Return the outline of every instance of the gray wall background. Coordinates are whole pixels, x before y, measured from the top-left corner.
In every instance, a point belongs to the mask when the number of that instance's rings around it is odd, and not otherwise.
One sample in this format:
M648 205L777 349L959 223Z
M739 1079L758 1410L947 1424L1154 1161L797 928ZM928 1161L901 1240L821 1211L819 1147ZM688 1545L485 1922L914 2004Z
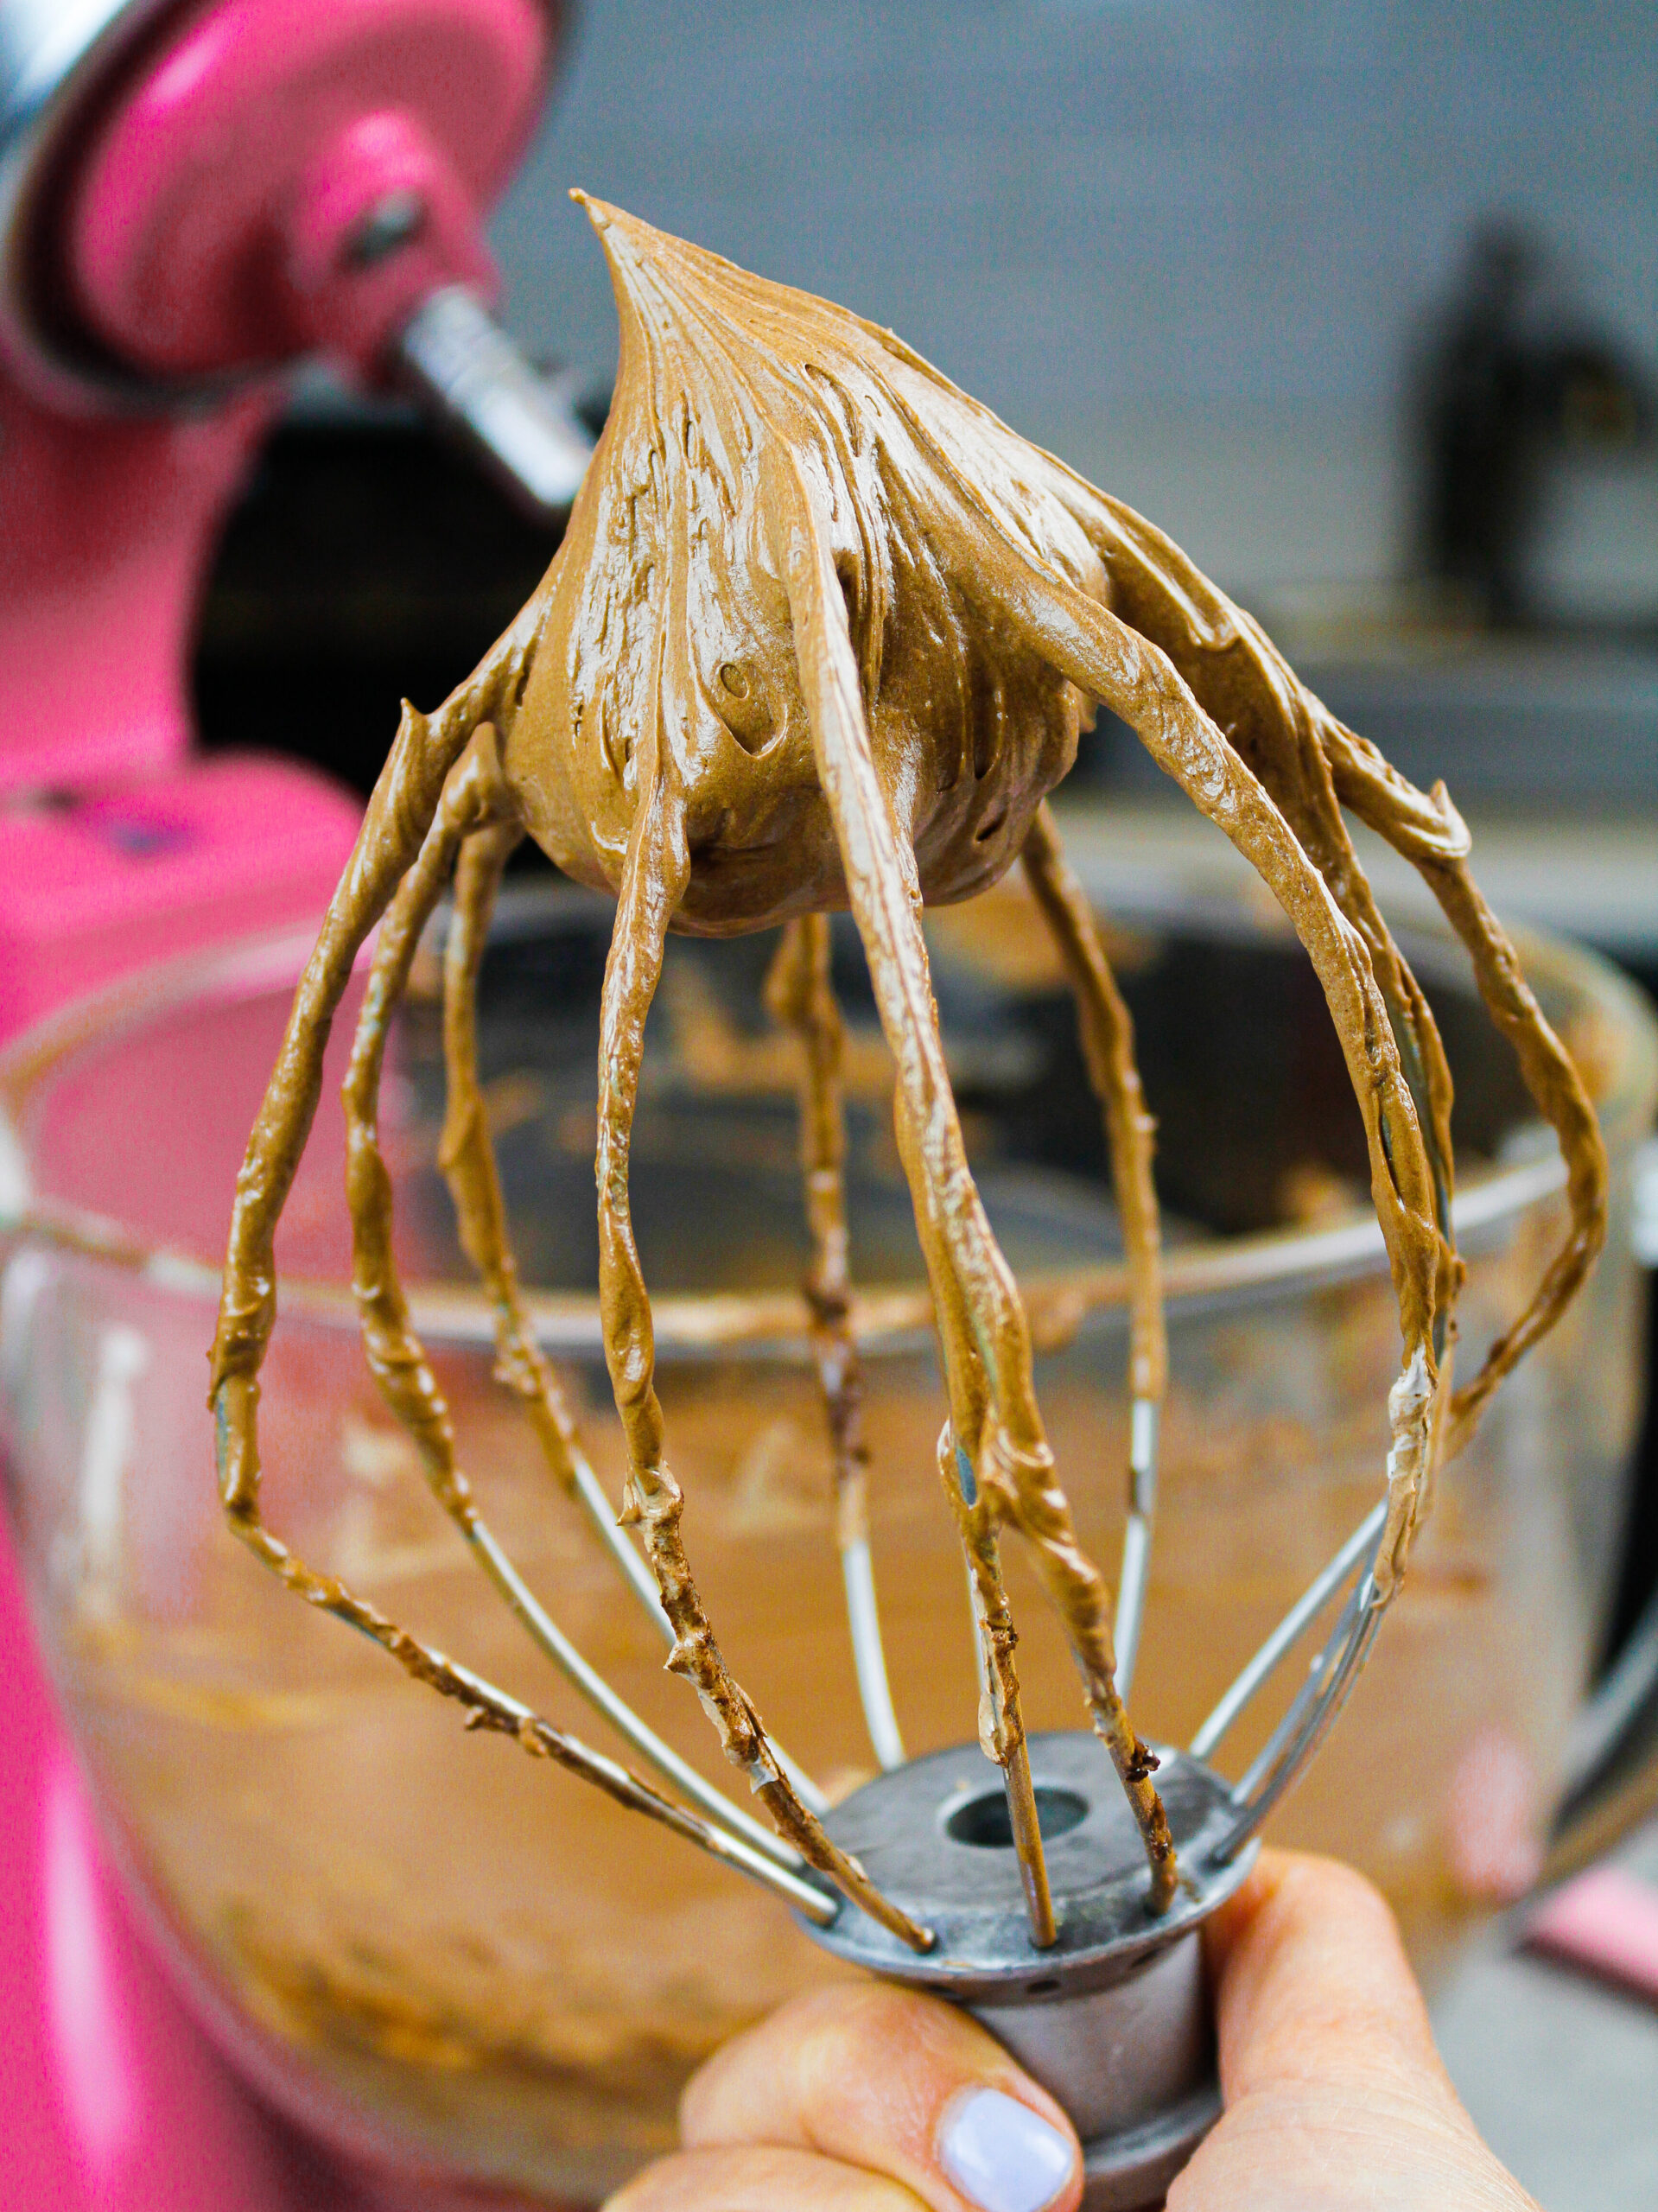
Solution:
M1497 210L1527 218L1561 257L1577 301L1658 368L1658 8L1652 0L1496 0L1439 6L1393 0L861 0L683 6L664 0L588 0L553 111L494 229L511 284L509 319L526 339L598 378L614 367L614 320L600 252L564 191L577 183L768 274L824 293L890 325L1015 425L1149 512L1233 585L1271 598L1363 592L1397 568L1407 523L1401 378L1423 315L1452 281L1472 226ZM1566 601L1658 604L1658 467L1583 468L1562 475L1553 559Z

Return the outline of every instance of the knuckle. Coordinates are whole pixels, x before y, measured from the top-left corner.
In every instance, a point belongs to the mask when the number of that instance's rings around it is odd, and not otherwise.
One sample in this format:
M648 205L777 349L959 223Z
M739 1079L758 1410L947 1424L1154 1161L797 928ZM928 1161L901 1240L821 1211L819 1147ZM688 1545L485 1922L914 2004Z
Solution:
M1356 1868L1337 1859L1308 1855L1297 1867L1295 1878L1307 1892L1349 1910L1391 1920L1391 1910L1375 1885Z
M911 2052L936 2040L936 2000L873 1982L832 1986L803 2000L797 2024L798 2070L804 2086L836 2082L848 2077L867 2078L871 2066L889 2061L893 2054Z
M995 2072L996 2048L981 2031L934 1999L871 1982L832 1985L800 1995L715 2055L686 2087L680 2109L681 2136L687 2144L708 2145L763 2138L824 2149L844 2140L851 2113L860 2115L855 2126L875 2125L872 2100L880 2113L880 2133L897 2139L926 2132L927 2116L947 2088Z

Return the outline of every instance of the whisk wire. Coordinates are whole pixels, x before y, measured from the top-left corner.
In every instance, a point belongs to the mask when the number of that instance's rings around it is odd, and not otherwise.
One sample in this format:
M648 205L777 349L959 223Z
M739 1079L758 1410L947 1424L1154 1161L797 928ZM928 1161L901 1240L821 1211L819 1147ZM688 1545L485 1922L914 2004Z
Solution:
M655 1577L622 1523L585 1454L573 1443L569 1448L575 1494L588 1522L669 1649L672 1650L676 1635L661 1605ZM771 1749L804 1804L819 1818L829 1808L829 1799L773 1737L768 1735ZM749 1823L719 1792L714 1792L727 1815L763 1837L768 1846L788 1852L778 1838L755 1823ZM785 1864L801 1864L791 1850Z
M1273 1769L1233 1827L1215 1845L1213 1855L1222 1864L1235 1856L1257 1831L1320 1745L1338 1713L1371 1647L1387 1604L1369 1574L1356 1593L1307 1687L1318 1689L1316 1699L1311 1698L1296 1732L1280 1752Z
M711 1785L659 1738L583 1657L536 1599L485 1521L456 1456L451 1416L411 1324L391 1245L392 1189L378 1135L379 1096L391 1017L407 986L416 946L458 855L460 874L446 967L446 1055L452 1084L441 1158L455 1193L464 1241L485 1274L496 1308L502 1371L524 1399L560 1473L566 1471L573 1431L550 1373L527 1338L477 1079L474 1002L483 936L505 860L520 835L515 823L497 816L504 799L492 744L480 734L449 777L416 861L395 895L379 935L345 1086L355 1287L370 1363L393 1411L417 1445L431 1489L530 1638L600 1714L682 1795L702 1808L720 1834L794 1878L804 1866L800 1856ZM537 1716L490 1689L498 1720L511 1707L521 1738L546 1747L552 1739ZM694 1839L714 1848L699 1821ZM453 1669L458 1682L474 1681L464 1669Z
M595 1710L670 1783L711 1818L781 1867L798 1872L805 1863L789 1845L734 1803L662 1740L580 1653L542 1606L481 1517L474 1519L466 1534L485 1572L533 1641Z
M1156 1505L1160 1407L1155 1400L1136 1396L1131 1409L1130 1492L1120 1568L1114 1631L1117 1663L1115 1679L1119 1694L1126 1702L1133 1683L1144 1615Z
M382 915L385 925L346 1082L354 1288L376 1378L417 1448L429 1484L509 1604L561 1669L677 1783L681 1764L592 1673L508 1561L480 1515L391 1255L392 1184L376 1124L387 1023L448 868L460 855L445 1047L459 1039L441 1161L496 1310L498 1371L798 1857L918 1954L935 1934L883 1892L817 1816L824 1799L772 1743L721 1654L682 1535L684 1497L665 1453L652 1313L633 1230L629 1166L646 1022L675 921L712 935L761 925L843 893L868 957L875 1002L897 1071L897 1138L929 1273L955 1436L940 1449L971 1573L983 1689L982 1741L1001 1768L1038 1944L1054 1936L998 1533L1005 1522L1023 1538L1081 1672L1150 1866L1148 1910L1164 1915L1181 1895L1155 1757L1131 1727L1122 1695L1134 1672L1146 1602L1166 1371L1152 1125L1134 1065L1132 1025L1043 797L1071 761L1087 700L1117 712L1197 808L1255 868L1309 955L1335 1027L1363 1124L1374 1196L1400 1306L1403 1360L1390 1398L1389 1497L1305 1595L1198 1732L1208 1750L1328 1605L1337 1616L1298 1692L1231 1793L1230 1853L1279 1801L1334 1718L1362 1664L1432 1497L1436 1455L1454 1456L1492 1388L1553 1320L1598 1249L1605 1230L1606 1160L1586 1091L1465 869L1469 837L1442 786L1418 793L1305 692L1258 628L1153 528L1013 436L886 334L593 205L624 310L618 398L575 528L531 604L473 674L429 720L406 706L397 743L295 1001L282 1055L250 1140L232 1220L212 1377L223 1503L235 1531L302 1599L370 1635L416 1680L775 1888L815 1919L838 1907L686 1768L714 1825L599 1757L297 1560L259 1515L258 1374L276 1317L276 1226L303 1152L321 1087L327 1041L356 954ZM1035 1344L1019 1290L969 1170L921 923L925 899L958 899L995 881L1025 824L1024 863L1077 1001L1083 1053L1101 1101L1132 1289L1128 1500L1114 1640L1105 1580L1083 1548L1033 1386ZM626 1517L639 1527L656 1589L594 1478L523 1310L480 1084L473 1003L489 908L506 854L534 821L549 858L584 880L604 877L619 894L601 1001L597 1162L603 1350L627 1447ZM1432 1012L1382 921L1343 819L1350 809L1422 870L1560 1141L1572 1222L1517 1322L1450 1399L1451 1309L1462 1278L1450 1234L1451 1082ZM886 1675L863 1503L855 1357L848 1312L838 1025L828 986L828 923L820 912L790 935L810 967L803 1018L815 1068L807 1156L815 1342L835 1446L836 1516L856 1669L877 1755L902 1758ZM721 666L734 699L753 699L731 749L709 751L705 648L752 632L763 699L745 659ZM753 433L740 499L708 433L733 410ZM801 745L762 743L754 715L810 736L811 778Z
M999 1652L990 1611L993 1602L1002 1621L1004 1637L1010 1636L994 1536L990 1535L968 1560L968 1583L982 1705L981 1746L1000 1768L1032 1943L1039 1949L1050 1948L1057 1940L1058 1929L1026 1743L1018 1707L1018 1689L1007 1643Z
M660 1796L619 1764L543 1720L535 1711L468 1668L439 1656L439 1662L456 1694L467 1699L473 1713L488 1716L491 1726L510 1728L525 1745L581 1775L623 1805L647 1815L773 1891L820 1925L830 1925L841 1910L837 1899L816 1884L756 1851L744 1840Z
M1281 1752L1298 1735L1321 1689L1327 1687L1338 1653L1344 1652L1358 1620L1363 1586L1361 1582L1349 1593L1324 1643L1312 1654L1305 1676L1291 1702L1257 1755L1232 1788L1232 1803L1241 1808L1248 1806L1261 1786L1274 1772Z
M864 1536L848 1544L842 1552L842 1574L850 1635L860 1696L873 1749L883 1770L892 1771L905 1764L906 1753L893 1706L885 1656L868 1538Z
M1361 1560L1373 1552L1386 1521L1387 1507L1385 1498L1375 1505L1238 1674L1191 1739L1189 1749L1194 1757L1210 1758L1246 1706Z
M1145 1607L1155 1512L1160 1415L1167 1375L1166 1325L1163 1300L1160 1217L1153 1168L1155 1122L1147 1106L1137 1061L1134 1020L1112 971L1091 903L1065 855L1051 810L1045 801L1036 811L1021 854L1026 878L1058 953L1076 1003L1079 1038L1090 1085L1102 1111L1109 1165L1131 1280L1129 1368L1132 1402L1128 1508L1113 1626L1115 1693L1126 1702L1133 1682Z
M646 1561L619 1519L614 1507L584 1455L577 1449L570 1453L576 1497L591 1526L668 1648L672 1646L675 1633L662 1608L655 1580Z
M1284 1627L1299 1613L1304 1627L1356 1566L1360 1571L1329 1635L1314 1656L1303 1683L1258 1755L1232 1789L1231 1798L1239 1817L1215 1847L1215 1856L1223 1861L1234 1856L1261 1826L1317 1749L1340 1708L1372 1642L1388 1600L1380 1588L1374 1571L1387 1524L1385 1500L1315 1583L1272 1640L1280 1657L1293 1638L1284 1636ZM1244 1673L1255 1675L1254 1688L1265 1681L1272 1665L1255 1672L1261 1654ZM1232 1707L1228 1724L1254 1693L1252 1688ZM1219 1737L1205 1726L1205 1738L1210 1748Z
M499 1376L520 1399L555 1478L574 1497L670 1650L676 1640L654 1575L615 1514L584 1452L552 1369L538 1345L523 1303L480 1079L476 1011L484 950L505 864L522 835L498 778L485 772L493 750L477 749L475 778L489 785L488 798L505 817L459 842L444 957L444 1039L448 1105L439 1158L454 1203L462 1243L480 1272L494 1311ZM540 1649L630 1743L683 1793L786 1868L803 1866L799 1854L723 1796L660 1740L575 1649L528 1589L474 1511L462 1524L491 1580ZM454 843L455 808L447 794L429 846L410 881L425 878L425 895L404 911L401 893L383 933L386 960L397 963L399 933L407 942L403 970L441 887L444 851ZM820 1814L827 1802L796 1769L791 1777L810 1809ZM376 1029L376 1058L365 1071L377 1088L384 1038L384 1014Z
M866 1728L880 1765L889 1771L905 1764L905 1753L895 1713L884 1649L867 1527L866 1477L868 1452L861 1433L862 1369L852 1327L845 1177L846 1134L842 1077L844 1028L832 981L832 943L829 916L814 912L785 924L765 984L765 1001L775 1022L794 1033L801 1047L799 1081L800 1154L812 1256L804 1291L812 1317L812 1346L830 1440L837 1541L854 1669Z

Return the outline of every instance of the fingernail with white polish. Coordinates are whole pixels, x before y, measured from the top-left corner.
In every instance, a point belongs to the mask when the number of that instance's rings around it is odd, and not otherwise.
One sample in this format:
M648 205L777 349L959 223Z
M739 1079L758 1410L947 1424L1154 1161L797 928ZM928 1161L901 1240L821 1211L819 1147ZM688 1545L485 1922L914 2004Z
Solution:
M1053 2200L1071 2173L1075 2153L1070 2140L1032 2108L1001 2091L987 2088L960 2094L945 2110L937 2133L940 2164L954 2188L983 2212L1039 2212Z

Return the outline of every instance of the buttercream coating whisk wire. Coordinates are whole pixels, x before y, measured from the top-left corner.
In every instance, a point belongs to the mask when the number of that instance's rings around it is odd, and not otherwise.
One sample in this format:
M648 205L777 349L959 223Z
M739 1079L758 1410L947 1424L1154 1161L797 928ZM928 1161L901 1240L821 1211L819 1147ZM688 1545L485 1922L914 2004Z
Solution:
M905 1748L882 1643L867 1519L828 913L851 910L893 1071L895 1130L931 1293L947 1408L936 1471L967 1562L981 1681L980 1741L1002 1770L1032 1943L1051 1944L1058 1927L1023 1715L1001 1544L1020 1541L1066 1637L1146 1868L1144 1912L1165 1916L1178 1899L1177 1851L1151 1751L1125 1708L1147 1603L1167 1356L1152 1140L1127 1009L1045 802L1070 766L1089 702L1107 705L1260 874L1307 952L1330 1008L1353 1090L1401 1320L1383 1500L1199 1731L1206 1753L1326 1602L1352 1585L1303 1690L1227 1802L1234 1853L1317 1747L1397 1590L1439 1465L1465 1441L1493 1386L1572 1296L1604 1233L1605 1157L1584 1089L1468 872L1469 836L1443 788L1417 792L1301 685L1259 628L1147 522L1017 437L886 332L588 201L614 280L623 341L614 404L551 569L518 620L433 716L409 707L305 976L238 1180L212 1370L220 1484L232 1529L295 1593L356 1627L481 1726L577 1770L823 1917L829 1883L909 1955L926 1956L934 1931L874 1884L726 1660L692 1569L696 1515L669 1463L650 1300L633 1230L629 1164L645 1033L670 929L718 936L783 928L770 1002L799 1041L813 1344L831 1436L842 1573L860 1691L876 1758L901 1781ZM1131 1283L1125 1534L1117 1599L1082 1545L1038 1406L1031 1325L971 1172L938 1027L920 912L988 890L1019 860L1075 997L1083 1058L1102 1110ZM286 1550L261 1517L258 1377L276 1315L275 1230L316 1109L327 1034L362 945L383 924L346 1082L354 1283L370 1363L442 1508L538 1647L687 1805L630 1777ZM754 1801L752 1814L707 1783L596 1677L494 1538L459 1462L450 1413L415 1334L391 1254L391 1191L375 1129L385 1036L422 928L453 874L456 898L444 980L448 1111L441 1151L467 1249L494 1308L499 1379L521 1400L553 1479L593 1525ZM620 1502L606 1496L524 1312L479 1084L473 1014L485 929L507 853L527 834L572 878L617 898L601 1004L596 1178L603 1342L628 1462ZM1471 1383L1452 1394L1450 1324L1462 1273L1452 1239L1451 1082L1430 1008L1378 909L1346 826L1350 813L1417 866L1471 957L1480 991L1567 1160L1568 1233L1534 1296Z

